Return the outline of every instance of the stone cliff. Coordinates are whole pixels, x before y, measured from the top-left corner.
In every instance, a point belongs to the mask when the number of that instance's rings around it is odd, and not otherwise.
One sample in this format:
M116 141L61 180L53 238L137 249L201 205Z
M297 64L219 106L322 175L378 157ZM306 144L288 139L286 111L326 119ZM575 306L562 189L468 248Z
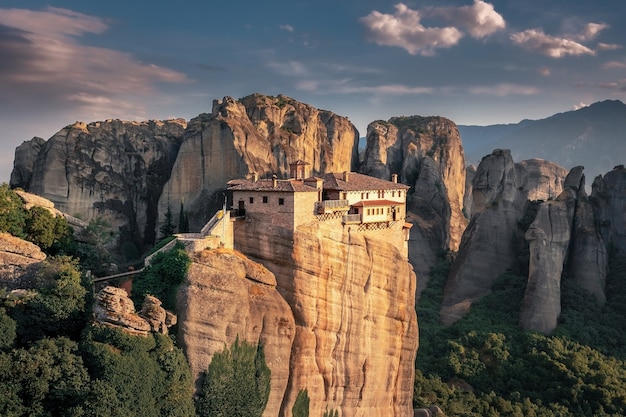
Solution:
M358 132L348 119L328 111L320 110L282 95L276 97L254 94L238 100L226 96L222 101L214 101L212 113L201 115L189 122L189 126L172 171L172 176L165 186L159 204L160 218L166 213L168 205L176 211L182 201L190 214L191 230L199 229L214 211L224 203L223 189L229 180L256 173L262 178L275 174L285 179L289 175L289 163L301 159L309 162L312 174L349 171L358 165Z
M492 154L485 156L479 165L473 178L471 218L463 236L457 256L453 264L447 281L442 304L441 321L445 324L451 324L466 314L474 301L489 293L496 278L512 265L517 255L513 242L523 240L523 232L517 223L523 218L529 197L555 198L561 191L566 171L552 162L537 160L525 161L515 164L509 150L494 150Z
M198 388L200 382L198 378L201 372L206 371L214 354L222 351L237 339L263 345L267 363L271 371L271 391L264 417L277 417L286 392L291 370L290 365L291 349L296 333L293 315L289 306L277 291L275 276L260 264L251 261L237 251L223 249L201 251L195 254L185 282L180 286L177 301L179 322L178 338L184 349Z
M109 222L115 231L122 231L121 240L135 243L140 249L144 243L154 243L156 230L157 205L163 186L168 178L187 124L184 120L125 122L116 119L86 124L77 122L62 129L43 144L39 137L23 144L17 150L10 186L23 188L28 191L51 200L60 211L88 220L101 216Z
M409 220L416 226L411 229L410 258L418 277L418 295L425 286L431 268L439 251L447 249L457 250L466 222L463 212L466 173L461 139L455 124L450 120L440 117L394 117L386 121L375 121L368 126L367 143L360 171L365 174L386 179L395 173L400 174L401 182L412 187L412 194L407 207Z
M418 342L417 320L414 307L415 291L415 275L403 252L401 232L388 230L361 232L345 228L333 221L301 225L293 234L273 225L260 216L235 224L235 241L239 250L268 267L276 276L278 290L292 309L295 320L295 330L290 359L290 376L280 415L288 416L299 390L306 388L311 401L311 415L321 415L325 409L339 409L340 415L361 416L411 416L415 356Z

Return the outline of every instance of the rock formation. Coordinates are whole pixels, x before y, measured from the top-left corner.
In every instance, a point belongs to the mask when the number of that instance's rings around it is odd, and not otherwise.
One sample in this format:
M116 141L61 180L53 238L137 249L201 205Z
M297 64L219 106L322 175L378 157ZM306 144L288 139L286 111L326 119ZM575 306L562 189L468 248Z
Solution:
M129 298L128 293L123 289L110 286L106 286L97 293L93 307L93 318L94 322L104 325L120 328L125 331L131 334L141 336L147 335L150 331L167 334L169 328L176 323L176 316L172 313L167 311L161 307L161 302L153 296L147 296L144 302L140 313L136 313L133 301Z
M485 156L478 167L472 184L472 204L470 221L464 233L457 257L453 264L445 287L440 320L445 324L451 324L466 314L474 301L489 293L496 278L513 264L517 254L513 243L522 239L523 233L517 223L523 217L529 196L552 198L562 189L562 182L565 175L565 170L548 161L527 161L515 164L509 150L494 150L491 155ZM546 175L550 180L543 180Z
M190 122L170 178L159 201L159 211L161 219L166 212L168 205L176 212L182 201L189 212L191 229L198 230L216 209L221 207L224 201L223 191L227 182L234 178L242 178L255 172L262 178L274 174L284 178L289 174L289 163L301 159L311 163L310 172L317 173L349 171L358 165L358 132L348 119L328 111L320 110L282 95L276 97L254 94L238 100L228 97L213 103L212 113L200 115Z
M13 236L7 233L0 233L0 287L6 288L10 290L28 288L33 288L33 282L37 264L44 260L46 256L38 246L22 239Z
M611 245L622 252L626 252L626 216L623 214L626 213L626 168L622 165L618 165L611 171L602 176L598 176L593 183L591 196L597 216L598 224L602 235L607 245Z
M466 222L463 212L463 204L465 181L465 165L460 136L454 122L441 117L395 117L386 122L377 120L368 126L367 143L360 172L377 177L387 179L394 173L400 174L401 182L411 186L413 194L408 205L408 219L416 226L411 229L410 258L418 277L418 295L424 287L438 252L447 249L457 250Z
M340 415L403 416L411 414L414 371L413 364L418 341L417 322L414 306L415 276L403 250L404 239L395 232L380 230L368 232L351 231L332 222L321 222L302 225L291 235L260 217L236 223L235 242L239 249L253 259L262 261L276 276L277 288L291 307L295 320L295 332L291 354L289 383L280 415L288 415L299 391L306 388L310 399L311 415L321 415L326 408L340 410Z
M30 192L51 200L59 211L90 220L98 216L106 218L115 231L119 230L123 233L122 241L131 241L140 247L144 243L154 243L156 228L157 205L163 186L169 177L186 125L183 119L166 121L126 122L115 120L86 124L77 122L62 129L43 144L38 137L23 144L17 149L11 183L13 187L19 186Z
M271 372L271 392L264 416L270 417L278 416L290 374L290 360L292 344L296 333L293 315L289 306L276 290L276 281L274 275L261 265L251 261L238 252L224 249L198 251L194 256L186 280L179 289L178 301L179 325L178 338L184 349L197 384L200 373L206 371L214 354L230 347L237 337L250 343L263 345L266 360Z

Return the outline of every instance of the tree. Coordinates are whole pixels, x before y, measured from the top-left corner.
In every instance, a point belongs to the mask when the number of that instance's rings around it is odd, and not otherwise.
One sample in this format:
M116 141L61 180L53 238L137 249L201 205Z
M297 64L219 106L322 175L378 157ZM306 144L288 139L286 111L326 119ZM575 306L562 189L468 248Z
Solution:
M26 214L22 201L18 195L13 191L9 187L5 182L0 185L0 232L6 232L14 236L24 238L25 236L24 230Z
M292 417L309 417L309 410L310 400L308 396L308 389L303 389L299 391L299 392L292 408Z
M262 345L255 346L245 341L241 342L237 338L229 350L225 347L224 351L215 354L205 374L197 407L199 416L204 417L260 417L263 413L269 398L271 372L266 363Z
M189 222L188 213L184 211L184 205L182 201L181 202L179 216L179 224L178 228L180 233L188 233L189 231Z
M173 223L173 214L172 214L170 206L168 204L167 210L165 214L165 223L161 226L159 230L161 234L161 239L163 239L173 235L174 232L176 227Z

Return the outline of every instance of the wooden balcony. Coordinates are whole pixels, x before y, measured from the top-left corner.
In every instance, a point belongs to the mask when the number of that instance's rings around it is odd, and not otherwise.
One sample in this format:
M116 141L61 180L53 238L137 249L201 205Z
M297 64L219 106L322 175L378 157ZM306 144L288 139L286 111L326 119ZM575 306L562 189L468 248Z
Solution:
M316 202L316 214L323 214L330 213L338 211L346 211L350 209L349 205L348 200L325 200Z

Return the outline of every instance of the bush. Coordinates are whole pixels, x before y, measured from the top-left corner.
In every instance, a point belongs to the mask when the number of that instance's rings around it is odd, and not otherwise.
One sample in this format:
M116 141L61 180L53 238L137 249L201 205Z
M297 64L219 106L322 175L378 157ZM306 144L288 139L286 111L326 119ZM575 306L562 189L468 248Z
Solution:
M266 406L269 397L271 372L265 361L262 345L254 346L245 341L240 343L238 337L230 348L225 348L223 352L215 354L205 374L197 407L198 415L202 417L261 417Z
M308 396L308 389L304 389L299 391L293 406L292 409L292 417L309 417L309 410L310 400Z

